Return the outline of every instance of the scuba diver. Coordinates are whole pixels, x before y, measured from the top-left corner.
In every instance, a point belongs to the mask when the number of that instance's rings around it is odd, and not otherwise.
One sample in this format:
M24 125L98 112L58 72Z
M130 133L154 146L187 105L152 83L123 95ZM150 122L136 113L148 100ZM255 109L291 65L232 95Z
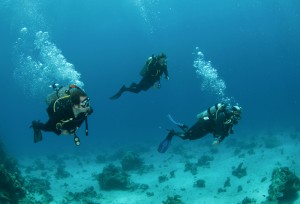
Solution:
M56 91L51 94L49 94L46 100L48 106L47 111L49 118L46 123L42 123L39 121L33 121L31 126L34 131L34 142L36 143L42 140L42 131L50 131L55 133L58 135L62 134L65 135L69 135L74 134L74 139L75 145L80 145L80 141L78 136L76 134L77 129L81 126L84 121L86 126L86 135L88 135L88 127L87 116L92 114L93 110L90 106L90 100L87 95L82 89L75 85L71 85L67 87L62 87L57 84L53 84L51 87Z
M152 55L152 57L149 57L144 66L140 72L140 75L143 77L139 83L132 83L129 88L124 85L121 88L116 94L109 98L112 99L118 99L123 93L123 92L127 91L135 93L138 93L143 90L143 91L147 91L150 87L159 88L161 87L160 80L163 73L165 75L165 79L169 80L168 72L167 67L167 56L163 53L160 54L156 56Z
M241 118L241 114L242 110L240 106L231 106L224 103L217 103L217 104L198 114L197 117L197 121L190 129L187 125L180 123L176 122L170 115L168 115L169 119L183 131L181 132L176 132L174 129L170 130L167 136L160 144L158 148L158 152L163 153L166 151L173 137L173 136L177 136L184 140L188 139L193 140L199 139L203 137L209 133L212 133L215 139L213 144L218 144L224 140L229 134L233 134L233 126L236 125Z

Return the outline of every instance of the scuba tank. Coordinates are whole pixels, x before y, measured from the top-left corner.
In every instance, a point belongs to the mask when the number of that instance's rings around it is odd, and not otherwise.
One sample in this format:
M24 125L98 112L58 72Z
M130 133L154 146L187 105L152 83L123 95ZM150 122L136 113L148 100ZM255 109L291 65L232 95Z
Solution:
M55 83L55 84L49 86L51 89L52 87L54 91L52 93L48 94L48 96L46 98L46 104L49 106L51 103L59 98L63 97L67 95L69 95L69 87L65 87L58 85L60 84Z
M146 74L147 73L149 64L152 62L153 56L152 54L152 57L149 57L146 62L144 66L143 67L140 72L140 76L144 77Z
M197 119L204 118L205 120L210 119L215 119L216 115L216 114L219 110L225 106L225 104L221 103L217 103L217 104L198 114L197 115Z

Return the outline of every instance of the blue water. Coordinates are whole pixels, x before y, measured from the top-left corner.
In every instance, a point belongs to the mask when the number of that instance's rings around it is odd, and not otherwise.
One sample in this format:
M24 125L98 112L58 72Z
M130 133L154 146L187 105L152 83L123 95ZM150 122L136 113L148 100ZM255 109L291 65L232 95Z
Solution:
M88 1L70 0L61 1L5 0L0 2L0 64L1 110L0 137L4 141L9 152L16 155L39 154L55 152L74 151L83 154L85 150L110 148L112 144L119 147L126 144L144 143L154 145L166 135L165 129L173 127L166 117L169 112L178 120L190 125L194 123L196 114L219 101L220 97L211 86L202 87L206 76L198 76L193 65L199 51L203 53L205 62L210 61L211 68L218 74L213 82L222 81L227 86L222 88L223 98L229 98L231 103L243 106L243 119L236 128L236 135L243 137L249 135L253 136L264 131L273 132L293 129L299 131L300 98L299 94L300 80L300 2L295 0L240 1L236 0L217 1L207 0L190 0L186 1L164 0L140 0L106 1L92 0ZM57 83L65 83L78 79L91 98L91 103L95 111L89 120L89 137L84 136L84 126L79 132L82 142L81 148L74 147L72 138L57 136L51 133L44 133L44 139L41 143L33 144L32 131L29 127L33 119L47 120L45 97L50 92L48 80L62 80ZM132 82L140 80L139 72L147 58L152 54L158 54L164 51L168 57L169 81L162 79L162 88L158 90L152 89L138 94L126 93L118 100L112 101L108 99L124 84L128 85ZM55 67L59 54L42 59L41 54L34 43L38 31L47 32L49 36L48 41L61 54L59 64ZM72 75L76 72L81 75L65 79L61 76L66 74L66 69L58 70L62 63L70 63ZM49 66L48 75L43 79L39 78L45 73L34 71L34 64L40 64ZM32 64L26 63L27 56L32 56Z

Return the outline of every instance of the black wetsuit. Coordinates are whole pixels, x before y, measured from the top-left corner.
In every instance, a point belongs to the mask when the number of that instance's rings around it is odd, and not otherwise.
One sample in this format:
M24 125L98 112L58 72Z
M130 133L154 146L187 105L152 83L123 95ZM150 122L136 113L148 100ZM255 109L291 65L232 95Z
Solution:
M168 75L167 64L162 65L158 62L159 60L155 58L150 61L147 61L145 65L147 70L146 71L143 77L139 83L132 83L129 88L124 85L114 96L110 97L110 99L116 99L120 97L123 93L123 92L127 91L135 93L139 93L141 91L146 91L151 87L157 82L159 82L159 87L160 85L160 80L163 73L167 79Z
M64 99L59 99L56 103L54 101L48 106L47 111L49 118L49 119L45 124L41 123L36 124L37 128L44 131L51 131L57 134L58 135L60 135L62 130L66 130L70 132L70 133L74 133L81 125L85 119L86 119L87 115L86 113L80 113L75 119L75 116L73 112L72 104L70 100L70 98L62 98ZM55 106L54 108L54 102Z
M157 82L161 80L160 79L163 73L165 76L169 76L168 75L167 65L162 65L156 61L157 62L150 63L148 66L148 67L147 71L145 75L138 84L134 83L132 83L130 87L126 88L124 91L128 91L130 92L137 93L143 90L144 91L148 90L151 87Z
M233 133L232 129L233 125L237 124L237 120L235 120L231 117L233 116L232 111L231 111L226 108L223 110L221 110L217 112L217 117L213 115L208 116L199 118L197 122L191 127L189 129L187 125L178 126L184 131L182 132L178 132L172 131L169 133L169 137L176 135L177 136L183 139L195 140L203 137L209 133L212 133L216 139L220 142L231 133Z

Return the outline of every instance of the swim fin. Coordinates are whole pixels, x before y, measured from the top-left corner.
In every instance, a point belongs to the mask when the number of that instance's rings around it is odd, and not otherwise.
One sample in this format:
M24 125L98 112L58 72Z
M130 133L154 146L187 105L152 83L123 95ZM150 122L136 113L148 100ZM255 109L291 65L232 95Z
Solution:
M119 98L123 93L126 89L125 85L124 84L121 88L114 96L110 97L111 100L114 100Z
M171 140L167 138L163 140L160 144L157 150L159 151L157 152L164 153L165 153L169 146L171 142Z
M38 121L32 121L32 126L31 124L30 128L33 128L34 132L34 143L36 143L42 141L43 137L42 139L42 131L37 127L42 124Z
M40 129L34 128L34 143L36 143L42 141L43 137L42 139L42 131Z
M165 153L169 146L174 135L176 134L174 130L170 130L170 131L167 136L160 144L158 148L158 152L163 153Z

